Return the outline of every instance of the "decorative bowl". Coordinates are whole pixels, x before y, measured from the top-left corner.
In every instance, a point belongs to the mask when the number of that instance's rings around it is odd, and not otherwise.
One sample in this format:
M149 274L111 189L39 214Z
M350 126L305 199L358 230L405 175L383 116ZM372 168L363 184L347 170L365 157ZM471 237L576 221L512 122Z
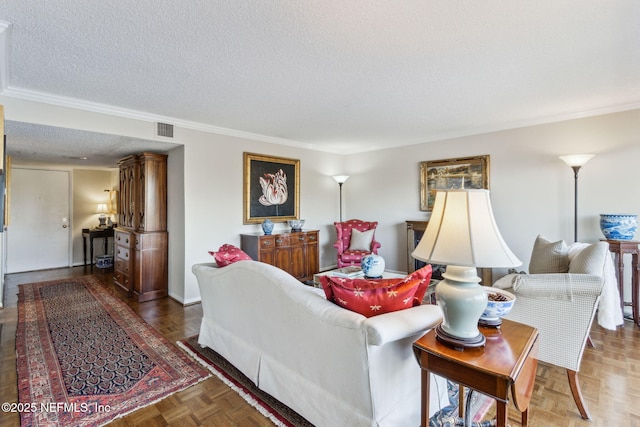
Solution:
M499 326L501 323L501 318L509 313L515 303L516 297L511 293L502 289L491 287L484 287L485 291L487 294L488 300L487 305L480 319L480 324L491 326Z
M305 220L288 220L287 222L290 227L292 232L301 231L303 226L305 222Z
M606 239L613 240L632 240L635 234L637 227L637 215L633 214L600 214L600 227L602 232Z

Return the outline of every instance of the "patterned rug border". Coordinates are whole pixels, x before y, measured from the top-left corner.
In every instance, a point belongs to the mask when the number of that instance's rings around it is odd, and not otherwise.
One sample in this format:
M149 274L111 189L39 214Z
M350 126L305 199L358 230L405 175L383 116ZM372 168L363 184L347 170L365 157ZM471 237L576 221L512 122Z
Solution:
M16 330L16 369L17 373L19 402L23 404L32 404L41 409L41 404L67 405L60 412L58 407L51 413L36 411L21 414L21 425L36 426L44 424L48 426L102 426L145 407L155 404L172 395L182 391L211 377L210 370L204 368L198 359L190 357L163 336L132 309L111 289L92 274L78 277L28 283L18 285L18 322ZM117 394L120 399L108 412L85 410L87 403L89 408L93 408L96 402L101 402L105 395L90 395L86 400L76 397L69 397L65 389L50 392L49 397L53 400L32 401L32 372L33 360L28 360L26 336L33 333L41 323L49 324L47 317L26 318L41 310L36 299L26 301L28 292L37 293L40 288L69 282L82 284L106 311L111 319L130 336L144 337L145 351L155 353L154 362L166 365L179 361L181 365L190 367L190 375L172 379L173 383L164 390L153 391L156 395L144 402L134 398L150 393L138 391L132 398L122 398L123 393ZM44 357L51 356L57 369L54 375L60 375L58 359L52 345L50 335L38 331L38 338L44 337L46 342L40 342L49 352L43 350ZM63 412L68 408L76 408L81 415L71 412ZM53 378L53 382L63 382L59 376ZM51 377L46 375L46 381L50 387ZM24 374L29 375L28 379L24 379ZM47 374L53 370L47 369ZM24 373L21 381L21 372Z

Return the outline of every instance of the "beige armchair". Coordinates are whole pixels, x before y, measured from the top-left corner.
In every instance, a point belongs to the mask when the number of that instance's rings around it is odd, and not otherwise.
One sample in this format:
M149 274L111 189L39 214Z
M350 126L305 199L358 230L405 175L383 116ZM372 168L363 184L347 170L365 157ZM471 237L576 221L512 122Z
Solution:
M591 419L579 386L578 375L583 354L603 290L605 279L603 273L608 254L608 244L600 241L585 248L569 262L568 273L510 274L497 281L494 286L506 289L515 294L517 299L512 310L505 318L530 325L538 329L540 338L539 360L566 369L573 398L583 419Z

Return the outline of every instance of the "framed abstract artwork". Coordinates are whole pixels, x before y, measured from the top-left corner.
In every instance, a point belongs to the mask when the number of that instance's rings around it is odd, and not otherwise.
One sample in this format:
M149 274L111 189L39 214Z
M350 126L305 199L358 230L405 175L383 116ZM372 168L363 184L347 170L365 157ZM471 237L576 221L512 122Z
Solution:
M243 194L244 214L244 224L260 223L267 219L276 222L284 222L288 220L299 219L300 169L300 160L283 158L244 152L244 190Z
M420 210L431 212L435 199L435 195L438 190L457 189L489 189L489 169L490 155L483 155L481 156L449 159L420 162Z

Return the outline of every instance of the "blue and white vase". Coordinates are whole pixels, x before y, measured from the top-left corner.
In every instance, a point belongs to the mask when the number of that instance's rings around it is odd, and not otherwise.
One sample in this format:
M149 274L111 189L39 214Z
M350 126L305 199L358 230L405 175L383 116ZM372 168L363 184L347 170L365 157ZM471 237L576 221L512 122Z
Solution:
M637 227L637 215L633 214L600 214L600 227L606 239L613 240L633 240Z
M361 266L364 274L366 278L380 278L384 271L385 267L385 263L384 259L380 256L375 254L370 254L364 256L361 261Z
M274 227L274 223L269 219L265 219L262 224L262 228L264 232L265 235L271 235Z

